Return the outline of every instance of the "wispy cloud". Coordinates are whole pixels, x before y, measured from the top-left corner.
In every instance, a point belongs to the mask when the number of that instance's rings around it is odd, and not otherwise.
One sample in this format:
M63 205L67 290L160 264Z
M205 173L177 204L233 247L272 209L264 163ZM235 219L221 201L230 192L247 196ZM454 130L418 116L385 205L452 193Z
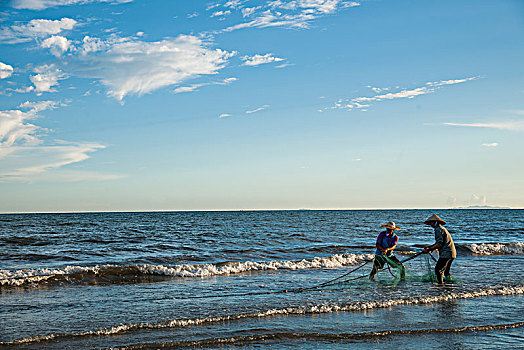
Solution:
M31 181L34 175L41 174L47 171L60 168L69 164L81 162L89 158L88 154L106 147L97 143L54 141L50 143L45 143L43 138L48 133L47 129L38 126L32 122L40 117L40 112L57 108L61 103L54 101L28 102L19 105L17 109L0 111L0 181Z
M105 40L97 38L85 37L81 45L75 48L76 55L69 55L63 59L68 63L63 66L72 75L97 79L108 88L108 95L121 101L125 96L131 94L142 95L166 86L176 85L193 78L217 74L236 52L228 52L223 50L210 48L208 43L195 36L184 35L159 41L149 42L140 40L134 37L130 38L122 38L114 35ZM200 86L196 85L191 87L179 88L177 92L192 91Z
M485 147L491 148L499 146L499 143L495 142L491 143L485 143L481 145Z
M257 54L253 56L244 56L240 59L244 61L243 65L248 66L258 66L258 65L270 63L283 61L284 59L283 58L275 57L271 54L273 53L269 53L264 55Z
M460 123L446 122L442 124L452 126L464 127L485 128L489 128L503 130L520 131L524 131L524 121L501 121L497 122L473 123Z
M172 91L176 94L180 93L196 91L199 87L209 84L205 84L201 83L203 84L193 84L189 86L185 86L176 88L176 89Z
M5 79L11 76L14 70L14 68L10 65L0 62L0 79Z
M217 11L210 15L210 17L213 17L226 16L232 13L231 12L230 10L229 10L225 10L227 11Z
M0 42L8 43L12 44L30 41L37 38L42 38L61 33L63 31L73 29L78 22L73 19L65 17L59 20L35 19L31 20L27 24L15 25L8 27L4 27L0 29Z
M246 6L246 1L228 1L223 5L217 4L213 6L213 10L221 6L241 12L243 18L249 18L249 21L229 26L221 31L227 32L247 28L283 27L294 28L308 28L311 22L316 19L336 12L344 8L360 6L360 3L352 1L336 0L297 0L285 1L278 0L271 1L259 6Z
M248 110L244 113L249 114L250 114L258 112L264 110L270 106L268 105L264 105L264 106L257 108L253 110Z
M39 174L74 163L82 162L90 158L88 154L104 148L106 146L96 143L72 143L60 142L59 144L48 146L34 146L16 147L2 162L2 166L0 166L0 179L22 180L21 179L27 180L28 176Z
M197 91L197 89L204 86L213 85L227 85L237 80L238 79L234 77L230 77L230 78L223 79L222 81L216 81L204 83L194 84L188 86L184 86L176 88L173 92L176 94L180 93L187 92Z
M230 115L232 114L222 113L224 114L220 114L219 117L220 118L224 118L232 116Z
M132 2L134 0L11 0L11 6L18 9L22 9L41 10L51 7L65 6L70 5L77 5L93 3L97 2L117 4L124 3Z
M326 109L345 109L349 110L358 109L365 111L374 103L386 100L403 99L403 98L412 99L418 96L429 94L434 92L444 86L462 83L476 79L479 77L472 77L468 78L433 82L428 82L423 86L410 89L403 89L396 92L380 93L391 89L388 88L378 88L369 86L377 95L366 97L358 97L350 99L341 99L336 102L334 106L325 108Z
M21 144L31 145L40 143L41 141L38 136L38 134L45 130L37 126L28 122L28 121L38 117L37 113L47 109L54 109L59 103L52 101L42 101L38 103L33 103L27 102L19 106L18 109L0 111L0 158L12 152L14 146Z

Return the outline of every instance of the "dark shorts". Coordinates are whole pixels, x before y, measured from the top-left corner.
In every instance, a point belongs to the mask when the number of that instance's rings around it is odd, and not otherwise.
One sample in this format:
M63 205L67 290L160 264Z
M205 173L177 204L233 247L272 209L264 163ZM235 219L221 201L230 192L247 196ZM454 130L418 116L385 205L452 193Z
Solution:
M374 261L374 265L379 269L383 268L386 263L393 267L397 267L397 265L401 265L400 261L397 257L393 255L385 257L386 256L380 255L376 255Z
M439 258L436 264L435 269L435 273L439 282L442 283L443 277L444 276L448 276L450 275L450 271L451 265L454 259L455 258Z

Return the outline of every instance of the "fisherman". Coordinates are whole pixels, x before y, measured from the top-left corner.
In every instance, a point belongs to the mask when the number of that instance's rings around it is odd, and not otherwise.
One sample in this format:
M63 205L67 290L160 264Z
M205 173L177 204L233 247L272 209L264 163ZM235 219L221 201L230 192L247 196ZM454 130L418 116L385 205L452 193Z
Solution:
M399 239L397 235L393 232L396 230L400 230L401 228L391 221L387 223L381 224L381 226L386 228L386 230L381 232L377 237L376 246L377 247L373 264L373 268L369 276L369 280L373 280L378 270L384 267L385 263L393 267L400 267L401 271L401 279L405 280L405 268L398 258L393 255L393 250L395 249Z
M439 258L435 267L435 273L437 277L437 283L442 284L445 276L445 281L451 281L450 269L453 261L456 257L456 249L452 238L447 229L442 226L447 223L434 213L424 223L433 227L435 235L435 243L432 245L424 248L424 253L430 252L433 250L438 249L439 253Z

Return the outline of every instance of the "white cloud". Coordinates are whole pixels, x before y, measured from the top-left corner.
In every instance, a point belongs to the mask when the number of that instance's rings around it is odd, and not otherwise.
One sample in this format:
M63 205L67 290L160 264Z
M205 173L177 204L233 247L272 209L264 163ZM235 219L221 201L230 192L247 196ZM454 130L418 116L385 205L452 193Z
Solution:
M225 7L232 8L239 8L241 5L242 4L248 0L228 0L224 5Z
M119 100L130 94L142 95L166 86L175 85L190 79L205 75L214 75L225 66L229 58L237 53L216 49L212 49L198 37L189 35L181 35L177 37L154 42L141 41L134 38L121 38L113 36L107 40L85 37L82 46L78 48L79 55L72 57L67 57L69 63L67 67L71 70L71 74L98 79L108 88L108 95L112 96Z
M217 11L210 15L212 16L209 17L225 16L229 15L230 13L231 15L231 11L229 10L225 10L227 11Z
M241 11L243 17L249 17L253 15L257 9L261 8L259 7L249 7L247 8L242 8Z
M26 176L40 174L46 171L62 167L69 164L81 162L90 158L88 154L89 153L105 148L105 146L97 143L72 143L60 142L56 145L46 146L35 146L15 147L12 153L2 160L3 166L0 167L0 179L20 180L20 178L26 179Z
M316 12L320 13L329 14L335 12L338 8L343 7L350 7L359 6L360 4L356 2L345 1L335 0L299 0L287 1L275 0L277 1L272 1L268 4L273 8L292 10L301 9L308 12Z
M354 162L359 162L362 160L359 158L355 158L351 160Z
M479 77L469 77L471 78L460 79L450 80L435 82L429 82L425 85L436 86L451 85L465 82L477 79Z
M0 158L1 158L12 152L14 147L21 145L34 145L42 143L38 136L46 130L28 122L30 120L38 118L37 112L55 108L59 104L54 101L41 101L39 102L25 102L18 107L19 109L0 111Z
M58 81L61 80L66 79L68 76L59 69L52 65L43 65L36 68L35 71L36 75L30 76L30 80L31 80L35 87L35 91L40 94L43 92L52 92L57 91L53 87L58 85Z
M244 113L249 114L250 114L258 112L264 110L270 106L268 105L264 105L264 106L257 108L253 110L249 110Z
M30 112L36 113L42 111L55 108L61 104L55 101L45 100L46 101L31 102L27 101L19 105L18 107L22 109L26 109L30 110Z
M358 109L365 111L370 107L372 102L379 102L385 100L401 99L403 98L412 99L418 96L429 94L434 92L444 86L456 84L465 82L477 79L479 77L470 77L470 78L432 82L427 82L424 86L411 89L406 89L396 92L390 92L382 94L378 94L379 92L390 90L390 88L378 88L369 86L377 95L366 97L358 97L350 99L341 99L337 101L333 107L329 107L325 109L345 109L349 110Z
M0 29L0 42L13 43L17 43L30 41L35 38L41 38L57 34L65 30L72 30L78 22L73 19L65 17L59 20L35 19L24 25L13 25L13 26Z
M206 7L206 11L209 11L210 10L218 7L222 5L218 3L214 4L211 4Z
M51 36L42 42L41 47L44 48L49 48L52 54L58 57L68 50L71 45L71 41L66 38L62 36Z
M219 117L220 118L224 118L232 116L230 115L232 114L222 113L224 114L220 114Z
M72 5L78 5L99 2L116 4L132 2L134 0L13 0L11 3L12 7L19 9L42 10L51 7L63 6Z
M226 85L231 83L239 79L235 77L229 77L231 78L226 78L221 82Z
M487 203L487 199L485 195L481 195L473 194L470 197L469 204L472 205L486 205Z
M30 122L40 117L39 112L56 108L60 103L53 101L30 102L28 101L18 106L18 109L0 111L0 181L34 181L34 176L66 165L83 161L89 158L87 154L106 147L97 143L77 143L61 141L56 141L51 144L45 144L43 138L49 131Z
M233 82L237 80L237 78L233 77L229 77L231 78L226 78L221 81L208 82L208 83L193 84L189 86L185 86L176 88L173 92L176 94L186 92L198 91L197 89L203 86L214 85L228 85Z
M490 148L499 146L499 143L495 142L491 143L486 143L482 144L482 146Z
M283 58L273 57L271 53L267 53L269 54L261 55L257 54L253 56L244 56L241 58L244 62L243 66L244 65L249 66L256 66L261 64L265 64L275 62L279 62L284 60Z
M11 91L19 93L27 93L33 91L35 89L34 86L28 86L26 87L18 88L12 89L14 88L9 88L5 90L7 91Z
M256 7L244 7L242 2L235 2L234 6L230 5L231 1L223 5L235 9L240 9L243 17L249 17L254 18L250 21L237 24L224 29L225 32L246 28L284 27L293 28L308 28L310 22L320 17L335 13L339 10L345 8L359 6L358 2L338 0L302 0L282 1L278 0L268 2L264 5Z
M383 88L375 87L368 85L367 87L371 89L376 93L379 93L383 91L387 91L391 89L389 88Z
M181 87L176 88L174 91L175 94L186 92L190 92L194 91L200 87L204 85L205 84L193 84L193 85Z
M453 126L465 127L488 128L497 129L501 130L522 131L524 130L524 121L502 121L498 122L474 123L455 123L449 122L443 123L444 125Z
M14 70L12 66L4 63L0 62L0 79L5 79L11 76Z

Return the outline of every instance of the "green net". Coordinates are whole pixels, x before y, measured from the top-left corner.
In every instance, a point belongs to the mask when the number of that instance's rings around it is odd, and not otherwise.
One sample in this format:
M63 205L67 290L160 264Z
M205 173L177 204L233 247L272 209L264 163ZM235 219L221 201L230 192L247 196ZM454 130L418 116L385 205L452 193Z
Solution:
M390 257L385 256L386 261L388 266L385 266L384 269L388 269L391 275L397 280L415 281L424 282L436 282L437 280L430 258L429 254L423 254L414 259L405 262L401 264Z

